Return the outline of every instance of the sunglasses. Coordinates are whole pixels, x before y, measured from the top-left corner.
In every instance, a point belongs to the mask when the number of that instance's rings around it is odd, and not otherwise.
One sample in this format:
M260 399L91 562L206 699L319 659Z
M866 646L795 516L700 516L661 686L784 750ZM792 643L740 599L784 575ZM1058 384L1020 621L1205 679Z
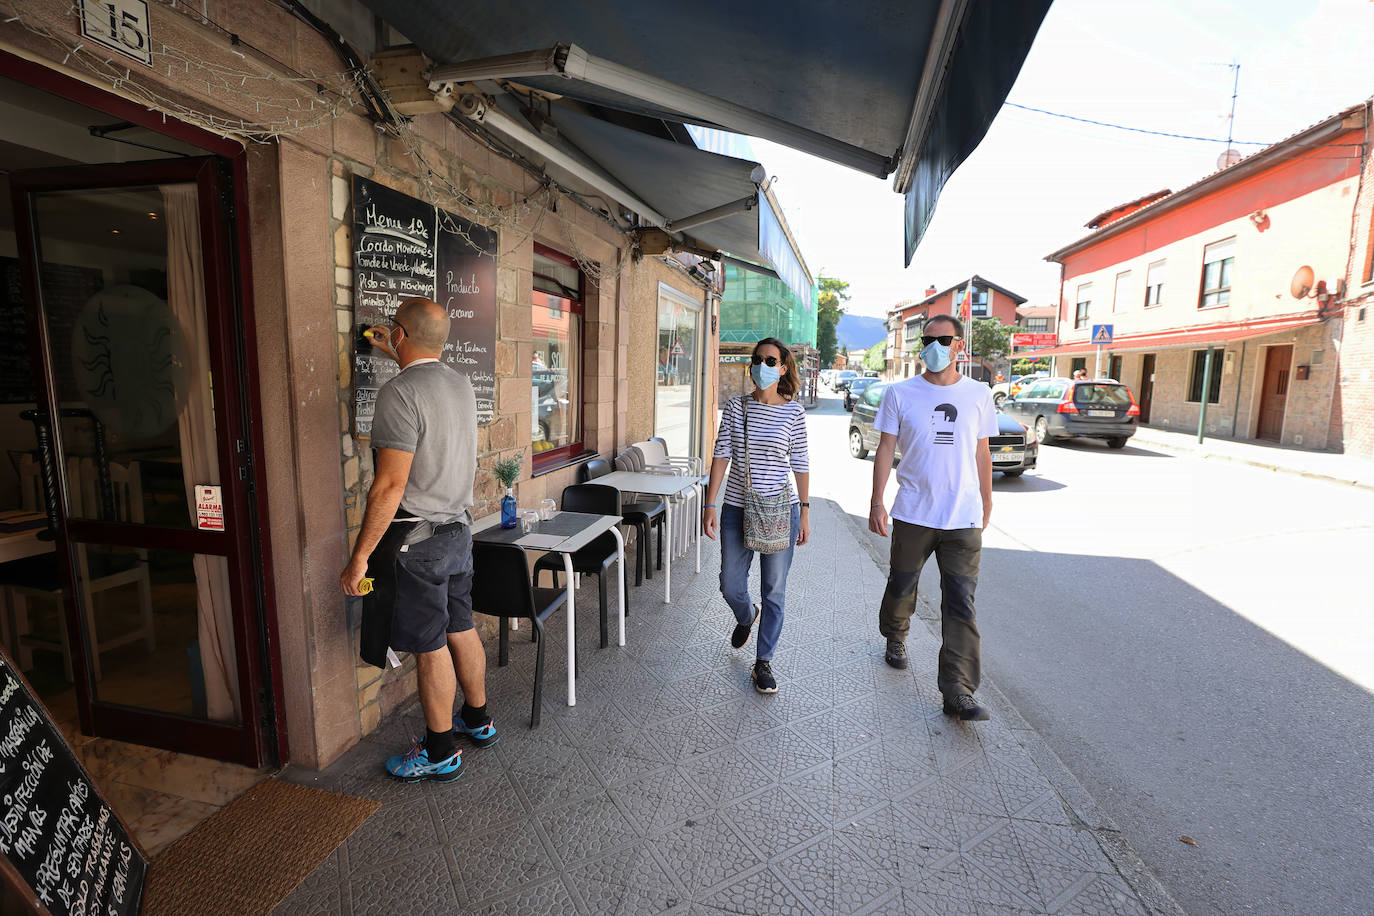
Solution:
M928 346L937 341L943 346L950 346L955 338L955 335L943 335L939 336L922 336L921 339L923 346Z
M768 356L766 357L755 354L751 358L751 364L756 365L761 363L765 364L769 367L776 367L780 361L778 357Z

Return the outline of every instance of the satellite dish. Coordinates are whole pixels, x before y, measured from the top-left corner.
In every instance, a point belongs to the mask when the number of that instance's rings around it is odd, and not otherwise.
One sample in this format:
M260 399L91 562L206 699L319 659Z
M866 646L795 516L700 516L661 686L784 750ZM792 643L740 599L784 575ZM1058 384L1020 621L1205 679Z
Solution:
M1240 161L1242 156L1241 152L1233 148L1229 148L1217 158L1217 169L1220 170L1228 167Z
M1304 299L1313 287L1315 280L1314 270L1309 266L1303 265L1294 274L1290 284L1290 294L1297 299Z

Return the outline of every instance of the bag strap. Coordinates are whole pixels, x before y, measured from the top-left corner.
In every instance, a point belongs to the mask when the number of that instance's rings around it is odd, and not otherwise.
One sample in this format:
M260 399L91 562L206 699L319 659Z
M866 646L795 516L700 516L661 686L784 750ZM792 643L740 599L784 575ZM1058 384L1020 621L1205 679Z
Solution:
M742 395L740 399L741 407L743 414L744 452L744 459L746 478L746 485L748 489L753 490L751 472L749 458L749 443L747 411L747 407L748 395Z

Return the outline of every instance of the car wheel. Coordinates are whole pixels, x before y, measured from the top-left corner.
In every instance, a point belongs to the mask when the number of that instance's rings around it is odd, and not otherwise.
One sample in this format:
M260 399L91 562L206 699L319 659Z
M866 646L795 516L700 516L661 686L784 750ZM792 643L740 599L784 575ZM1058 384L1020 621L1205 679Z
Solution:
M862 434L858 429L851 429L849 436L849 449L851 456L857 459L865 459L868 455L869 451L865 445Z
M995 392L993 398L995 407L1001 407L1006 398L1006 394L1002 392Z
M1002 471L1003 476L1010 478L1019 477L1024 473L1025 469L1021 469Z
M1036 418L1034 428L1037 441L1040 444L1049 444L1053 439L1053 435L1049 432L1048 423L1045 417L1041 416Z
M1113 449L1120 449L1124 447L1128 441L1127 437L1112 437L1107 440L1108 446Z

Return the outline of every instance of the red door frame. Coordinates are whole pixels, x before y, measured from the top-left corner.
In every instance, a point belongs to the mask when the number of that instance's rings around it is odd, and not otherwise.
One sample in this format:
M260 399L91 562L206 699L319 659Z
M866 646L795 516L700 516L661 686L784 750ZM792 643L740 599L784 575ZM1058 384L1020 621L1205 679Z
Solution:
M228 192L233 235L214 249L228 256L215 266L237 308L221 309L221 340L239 343L232 357L238 368L248 463L247 469L251 525L239 525L237 535L246 542L240 556L253 558L240 575L261 609L261 618L244 647L251 685L252 707L243 709L244 726L254 735L255 765L282 764L290 759L285 714L279 631L277 623L265 467L256 341L249 329L256 327L248 230L247 155L242 144L165 115L1 50L0 75L199 147L226 159L230 181L215 184L221 194ZM104 531L108 526L82 522L83 530L118 542L118 531ZM202 231L213 212L206 205L219 206L221 202L202 200ZM83 713L82 728L89 731L90 721Z

